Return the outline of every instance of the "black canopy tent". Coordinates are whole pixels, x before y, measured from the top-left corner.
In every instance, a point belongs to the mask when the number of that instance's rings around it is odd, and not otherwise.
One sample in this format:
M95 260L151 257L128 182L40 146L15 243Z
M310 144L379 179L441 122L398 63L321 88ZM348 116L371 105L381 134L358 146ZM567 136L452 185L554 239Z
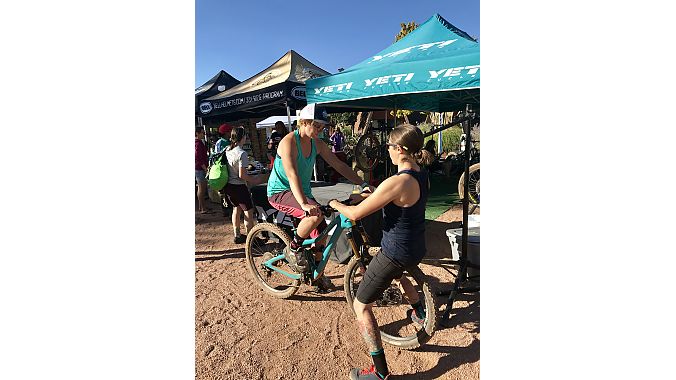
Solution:
M264 70L224 92L202 99L198 106L198 116L205 118L218 116L222 120L236 120L246 118L263 118L283 113L290 114L291 110L298 110L306 105L305 90L305 80L331 74L312 63L291 49L277 61Z
M200 116L199 105L200 101L204 99L225 91L241 83L242 82L233 77L228 73L221 69L216 75L200 86L195 89L195 107L196 115Z

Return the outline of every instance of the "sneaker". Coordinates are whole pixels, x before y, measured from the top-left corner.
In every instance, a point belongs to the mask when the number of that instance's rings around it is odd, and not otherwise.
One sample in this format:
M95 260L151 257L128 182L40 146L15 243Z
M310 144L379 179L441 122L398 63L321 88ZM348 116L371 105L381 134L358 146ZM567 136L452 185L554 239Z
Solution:
M234 243L237 244L242 244L246 242L246 236L240 234L234 238Z
M379 376L376 370L374 365L371 365L371 367L367 369L363 369L353 368L350 372L350 380L384 380L389 378L389 374L383 378Z
M308 264L303 251L302 248L295 250L288 246L284 251L285 257L291 269L298 273L304 273L308 268Z
M335 290L335 286L332 283L326 276L322 275L322 276L315 280L312 287L312 291L318 293L323 294L328 293Z

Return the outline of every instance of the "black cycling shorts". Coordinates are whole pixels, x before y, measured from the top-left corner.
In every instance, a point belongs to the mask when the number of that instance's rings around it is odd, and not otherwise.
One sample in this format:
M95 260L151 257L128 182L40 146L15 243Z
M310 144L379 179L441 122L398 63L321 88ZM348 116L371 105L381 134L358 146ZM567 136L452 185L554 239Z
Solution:
M389 258L381 251L372 259L357 290L356 299L364 304L369 304L374 302L379 299L390 285L393 279L398 279L402 277L405 268L396 263Z

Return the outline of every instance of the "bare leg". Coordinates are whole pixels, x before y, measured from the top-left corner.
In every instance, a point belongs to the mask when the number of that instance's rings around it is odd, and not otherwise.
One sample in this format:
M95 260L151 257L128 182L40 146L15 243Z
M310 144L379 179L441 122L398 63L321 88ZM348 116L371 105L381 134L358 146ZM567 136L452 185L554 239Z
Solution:
M198 181L198 191L197 195L198 199L198 210L201 212L206 211L205 203L205 199L207 183L204 181Z
M414 304L419 301L419 297L417 292L415 288L411 282L407 277L403 276L398 280L395 279L394 281L397 282L400 289L403 293L404 298L406 299L409 304Z
M310 235L311 231L317 227L321 222L324 216L313 216L309 217L306 217L301 220L298 226L297 231L298 236L305 239Z
M372 311L372 304L364 304L355 299L353 305L356 316L356 322L360 333L366 344L369 351L374 352L379 351L382 347L382 342L376 319Z
M232 223L234 234L235 237L239 236L240 228L241 225L240 216L242 212L239 206L235 206L232 213Z
M253 207L252 209L245 211L244 212L245 225L247 230L247 235L253 229L254 225L254 212Z

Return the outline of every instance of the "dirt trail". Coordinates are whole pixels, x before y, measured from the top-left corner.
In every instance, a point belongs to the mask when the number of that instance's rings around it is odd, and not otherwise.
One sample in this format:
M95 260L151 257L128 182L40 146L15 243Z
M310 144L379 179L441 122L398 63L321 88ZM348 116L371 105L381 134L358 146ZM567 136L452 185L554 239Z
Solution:
M293 297L287 300L276 299L263 292L253 281L245 265L243 245L234 245L230 222L218 212L207 215L196 215L195 290L195 359L196 379L347 379L350 367L365 367L371 362L363 342L355 327L353 316L347 308L342 287L345 266L330 261L326 273L339 290L325 295L314 294L305 286ZM402 351L386 344L384 348L393 379L479 379L479 295L468 295L454 305L457 314L451 327L438 329L434 337L423 347L415 351ZM454 207L433 222L429 222L426 229L429 257L450 255L450 246L445 235L445 229L455 228L462 217L462 208ZM432 286L444 289L449 287L452 276L442 268L422 265L423 271L432 276ZM440 316L445 308L445 297L436 297ZM217 210L217 205L209 204Z

